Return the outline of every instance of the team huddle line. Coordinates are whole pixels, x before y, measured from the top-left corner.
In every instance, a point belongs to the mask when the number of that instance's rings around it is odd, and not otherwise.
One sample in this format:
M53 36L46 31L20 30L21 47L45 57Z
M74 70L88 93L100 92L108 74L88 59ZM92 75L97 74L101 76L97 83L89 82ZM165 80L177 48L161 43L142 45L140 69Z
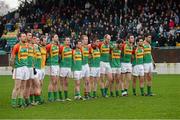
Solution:
M133 95L136 95L136 81L139 80L140 94L142 96L151 96L153 95L151 90L152 84L153 58L152 58L150 42L151 44L151 35L147 34L143 37L138 37L135 43L135 37L131 34L129 34L126 41L122 40L118 40L113 44L110 43L112 37L108 34L106 34L102 42L95 36L89 45L88 36L83 34L79 39L75 41L73 49L70 45L70 37L65 37L63 44L59 44L59 39L57 34L51 34L51 42L47 45L47 38L44 36L38 37L29 32L26 33L19 33L18 38L20 42L13 46L11 56L10 63L13 69L14 89L13 87L11 103L12 107L26 107L24 106L43 104L42 92L43 80L45 76L45 66L49 66L50 72L50 78L48 88L48 102L59 101L73 101L69 98L68 91L69 78L73 77L75 83L74 90L74 100L87 100L93 98L97 98L97 89L99 84L102 97L128 96L128 90L130 85L130 80L132 80L132 85ZM84 94L83 96L79 93L83 89ZM144 86L147 86L147 92L144 91ZM80 87L80 85L83 81L83 88Z

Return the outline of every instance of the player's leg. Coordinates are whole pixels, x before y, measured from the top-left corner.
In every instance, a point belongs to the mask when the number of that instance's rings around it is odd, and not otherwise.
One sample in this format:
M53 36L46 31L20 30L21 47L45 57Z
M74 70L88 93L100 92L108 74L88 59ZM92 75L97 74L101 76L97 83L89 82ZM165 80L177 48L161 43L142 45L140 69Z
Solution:
M80 80L75 80L75 99L79 99L80 93Z
M18 99L18 103L20 107L24 107L25 105L25 101L24 97L26 85L26 80L21 80L20 91L19 98Z
M121 76L122 76L121 83L121 90L122 96L126 96L125 85L125 81L126 73L122 73Z
M132 70L132 66L131 63L127 63L126 68L127 66L126 70L125 83L126 83L125 88L125 90L128 96L128 91L130 83L132 76L132 72L131 74Z
M83 78L84 82L84 95L86 99L89 99L90 97L90 82L89 77L85 77Z
M110 96L113 97L114 97L114 92L113 94L114 90L114 83L116 79L116 73L112 73L112 80L109 85L110 87Z
M104 98L105 95L105 85L104 81L105 77L105 69L104 62L100 62L100 81L99 81L101 93Z
M144 96L144 76L139 76L139 80L140 88L141 96Z
M152 89L151 91L152 83L152 73L150 71L147 75L147 93L150 97L152 94Z
M132 85L133 95L137 96L136 95L136 82L138 77L139 79L138 74L137 66L135 66L137 65L133 66L133 71L132 76L133 74L132 79Z
M115 88L116 92L114 93L116 93L116 97L120 96L119 95L119 91L121 87L120 85L122 84L120 84L121 78L121 74L119 73L120 74L116 74L115 79L116 83Z
M112 85L114 84L114 82L112 78L112 70L109 63L106 65L106 71L105 72L107 76L107 80L108 79L105 84L105 96L107 97L108 88Z
M104 97L105 95L105 83L104 82L105 76L106 75L101 73L100 78L100 84L101 90L100 88L102 96Z
M80 85L82 77L82 72L80 71L75 71L74 73L75 87L75 97L73 97L77 100L85 100L82 96L81 98L80 89Z
M35 105L40 104L41 104L42 99L41 98L41 89L40 84L41 74L41 70L36 70L37 72L36 76L35 74L34 83L34 89L35 87L34 92L34 100L35 98L34 102L35 100Z
M139 65L138 70L139 76L139 80L140 88L141 96L144 96L144 69L143 65Z
M68 83L69 85L68 79L68 75L66 78L65 76L64 83L64 96L66 101L71 101L71 100L68 96Z
M21 80L19 79L14 80L15 84L14 82L14 87L12 92L11 103L12 107L17 107L18 103L17 105L17 99L19 96L20 92Z
M32 81L34 78L34 73L33 68L28 68L28 74L29 72L28 80L26 82L26 89L24 97L25 97L25 101L27 106L30 105L31 105L31 99L30 101L31 91Z
M132 83L133 95L137 96L136 95L136 84L137 76L132 75L134 76L132 77L133 79Z
M93 77L93 98L97 98L97 89L99 77Z
M35 87L35 82L33 78L30 82L31 82L30 85L30 103L32 104L34 101Z
M93 80L93 98L97 98L97 91L98 83L100 79L100 68L94 68L92 72Z
M55 75L51 77L52 79L50 80L52 80L53 94L54 98L53 101L56 101L58 98L58 77Z
M53 82L52 84L53 78L53 70L51 65L50 67L50 79L48 87L48 101L52 102L54 100L53 95Z
M27 106L30 105L30 89L31 83L31 79L28 79L26 82L25 92L24 96L25 100L25 102Z
M152 89L151 91L152 85L152 77L153 65L151 64L145 64L144 66L145 78L145 82L147 86L147 94L148 96L152 96Z
M63 94L62 96L63 91L64 87L63 89L64 81L65 77L61 77L60 75L60 83L59 94L59 98L62 102L63 98Z
M127 70L126 63L122 63L121 65L122 67L121 78L122 76L121 83L121 92L122 96L126 96L127 94L126 90L125 92L126 86L126 79L125 81L126 77L126 74Z
M93 77L91 72L90 79L90 91L93 92L94 88L94 77ZM92 94L93 94L93 93L92 92ZM93 96L92 95L92 97L93 97Z
M89 76L90 72L88 64L84 65L83 64L82 71L82 75L84 83L84 95L86 99L89 99L90 97L90 77L89 79L90 75Z

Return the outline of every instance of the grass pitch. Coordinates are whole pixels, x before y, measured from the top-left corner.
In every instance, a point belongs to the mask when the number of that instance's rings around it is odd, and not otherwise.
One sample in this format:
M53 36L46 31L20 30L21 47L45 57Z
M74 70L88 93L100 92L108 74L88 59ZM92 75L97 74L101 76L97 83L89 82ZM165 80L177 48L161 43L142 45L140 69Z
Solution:
M84 101L60 102L56 102L50 103L48 102L42 105L30 107L23 109L18 108L16 109L12 108L10 105L11 92L13 87L13 81L10 76L0 76L0 118L3 119L7 118L8 119L50 119L61 118L68 119L72 118L77 119L121 119L128 118L145 119L149 118L164 119L180 119L180 75L155 75L153 81L153 92L157 95L152 97L132 96L130 88L130 94L128 97L110 98L112 97L106 98L101 98ZM44 97L47 102L47 100L47 88L49 81L49 77L46 77L44 81L43 92ZM69 96L73 99L74 84L73 80L70 80L69 91ZM100 97L100 89L98 94Z

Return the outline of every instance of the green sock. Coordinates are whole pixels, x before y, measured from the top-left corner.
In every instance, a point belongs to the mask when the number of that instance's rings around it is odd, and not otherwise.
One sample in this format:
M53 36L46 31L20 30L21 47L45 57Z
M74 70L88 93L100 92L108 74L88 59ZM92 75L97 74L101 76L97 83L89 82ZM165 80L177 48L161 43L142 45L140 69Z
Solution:
M75 96L79 96L80 94L80 92L76 92L75 95Z
M88 96L91 97L91 93L89 92L88 91Z
M17 103L16 99L11 99L11 105L12 107L16 107L17 104L16 101Z
M53 92L54 96L54 101L57 100L58 94L57 92Z
M96 91L93 91L93 97L96 97Z
M25 103L25 99L22 98L22 105L25 106L26 104Z
M123 90L126 91L128 94L128 90L126 89Z
M104 91L105 95L107 95L108 89L109 88L105 88Z
M63 99L62 95L62 91L59 91L59 99L63 100L61 99Z
M31 104L34 100L34 95L30 95L30 102Z
M21 106L25 105L25 100L22 98L18 98L18 105Z
M99 89L101 90L101 93L103 97L104 95L104 88Z
M25 100L25 104L28 105L31 103L30 100L30 98L26 98Z
M147 86L147 93L148 95L152 94L151 91L151 86Z
M136 95L136 90L137 89L133 88L133 95Z
M53 101L53 93L52 92L48 92L48 101Z
M116 92L116 97L119 96L119 91L117 89L116 91L115 94Z
M65 100L67 97L68 99L68 91L64 91Z
M144 95L144 88L140 88L141 94L143 97Z
M35 102L39 101L38 95L35 95L34 99L35 97Z
M121 93L125 92L123 91L125 90L121 90Z
M111 90L110 95L112 98L114 95L114 94Z

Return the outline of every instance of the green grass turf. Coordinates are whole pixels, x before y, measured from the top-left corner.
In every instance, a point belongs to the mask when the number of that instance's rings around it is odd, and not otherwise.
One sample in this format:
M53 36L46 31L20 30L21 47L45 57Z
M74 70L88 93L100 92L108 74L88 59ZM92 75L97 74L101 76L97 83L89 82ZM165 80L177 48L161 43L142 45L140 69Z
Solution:
M157 96L150 97L134 96L130 93L129 97L109 98L101 98L85 101L60 102L55 102L51 103L47 102L42 105L30 107L23 109L18 108L16 109L11 108L10 103L11 92L13 87L13 81L10 76L0 76L0 118L5 118L12 119L14 118L19 119L28 118L43 119L50 118L48 119L59 118L63 118L67 119L70 118L74 118L78 119L81 118L86 119L84 118L90 119L97 118L101 119L110 118L134 118L138 119L143 118L143 119L148 118L156 118L160 119L167 118L180 118L180 75L155 75L153 82L153 91ZM44 97L47 101L47 86L49 82L48 77L46 77L43 89ZM70 80L70 87L69 85L70 96L73 97L73 84L74 86L73 80ZM100 95L100 91L98 94Z

